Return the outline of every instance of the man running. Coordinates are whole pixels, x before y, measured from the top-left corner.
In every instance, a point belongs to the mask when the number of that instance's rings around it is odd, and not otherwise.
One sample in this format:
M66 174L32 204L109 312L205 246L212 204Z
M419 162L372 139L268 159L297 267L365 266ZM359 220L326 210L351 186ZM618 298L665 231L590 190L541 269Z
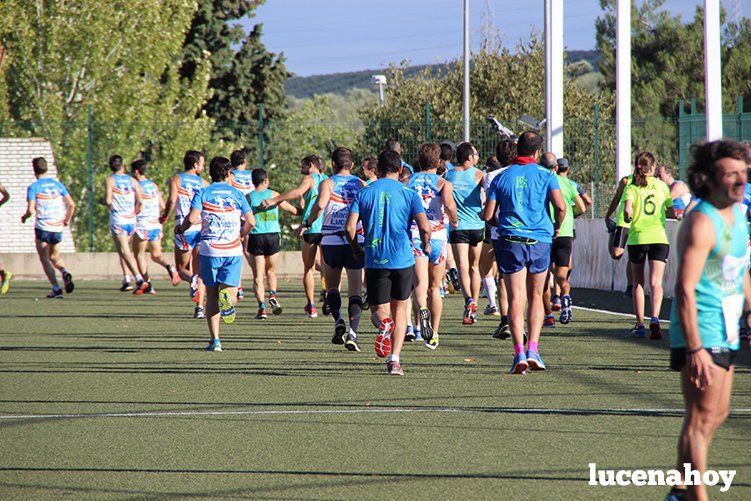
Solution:
M105 179L105 196L103 202L109 209L110 229L117 254L127 268L133 275L136 281L136 290L140 289L144 282L143 278L138 269L131 248L131 238L134 233L137 216L141 209L142 200L140 186L136 180L125 173L125 167L122 157L118 155L114 155L109 158L109 166L112 174Z
M389 138L386 143L385 148L386 150L390 150L395 152L399 155L401 166L403 167L400 176L400 181L406 185L409 181L409 177L414 173L414 168L409 164L405 162L402 158L402 147L400 143L397 139L393 138Z
M48 167L46 160L42 157L37 157L31 160L36 181L29 186L27 192L27 209L20 222L25 223L29 218L35 215L35 241L37 253L45 273L53 288L46 298L63 298L63 292L58 283L55 270L61 273L66 293L72 293L75 287L71 275L66 269L58 247L63 238L63 228L69 224L75 211L76 206L66 187L56 179L47 177Z
M419 195L425 213L431 227L430 254L424 253L422 249L421 231L416 221L412 222L411 228L413 252L415 256L414 275L415 282L414 301L417 306L420 331L427 347L434 350L439 344L439 330L443 306L440 289L445 272L445 263L447 243L447 235L444 220L446 216L453 225L457 223L456 205L453 196L453 186L436 172L440 164L440 147L436 144L423 144L418 149L419 171L411 176L408 187Z
M483 311L484 315L500 316L501 312L498 307L497 300L497 291L496 278L498 274L494 251L492 236L492 227L486 224L485 231L480 253L479 268L482 283L482 287L488 300L488 304ZM486 194L492 181L503 170L499 161L495 156L490 156L485 163L485 178L483 182L483 190Z
M209 186L199 190L193 199L189 211L175 228L175 235L181 235L196 225L200 225L201 231L199 249L201 262L200 267L201 278L206 288L206 315L210 337L206 350L218 352L223 351L219 336L220 318L226 323L232 323L235 317L236 288L239 284L243 257L242 241L255 223L254 216L244 196L228 182L231 176L231 165L229 159L217 156L210 161L209 172L213 183Z
M452 183L454 198L457 206L458 224L452 225L449 237L455 259L457 264L462 291L465 301L463 324L470 325L477 321L477 301L480 291L480 283L479 260L481 252L480 244L484 238L485 222L481 219L482 205L482 187L485 175L482 171L476 168L479 158L477 151L471 143L465 142L458 145L456 151L457 164L454 169L446 173L446 180Z
M376 172L377 166L377 159L370 157L366 157L362 162L361 166L361 170L362 178L366 186L370 185L378 179Z
M146 177L147 165L146 160L136 160L131 165L131 173L140 185L142 202L141 209L137 216L135 230L132 241L137 267L143 279L143 284L135 291L135 295L141 295L146 293L155 294L148 271L146 256L147 247L149 248L152 261L164 267L173 281L176 274L175 268L163 258L161 242L162 238L162 225L159 221L160 213L164 206L163 198L156 184Z
M320 158L315 155L309 155L302 159L300 172L302 176L300 183L297 187L283 194L280 194L262 202L261 207L267 209L277 204L302 198L304 207L302 220L306 221L317 202L321 183L328 178L322 171L322 164ZM306 298L305 312L308 318L315 318L319 315L315 301L315 285L314 274L318 252L323 237L322 233L323 215L321 215L312 222L311 226L307 228L302 224L295 230L295 237L303 239L301 250L303 265L303 282ZM321 287L325 290L325 285Z
M204 318L203 301L203 285L199 275L200 262L198 245L201 237L201 226L197 219L194 224L180 233L174 234L174 254L177 273L172 282L173 286L178 286L180 278L190 284L190 297L196 304L194 311L194 318ZM191 209L191 204L195 194L209 184L199 175L203 172L205 165L205 157L200 151L188 150L185 154L183 160L185 171L172 177L170 184L169 196L161 217L161 223L167 219L173 208L175 212L175 226L181 225Z
M230 158L232 169L232 174L230 183L232 187L238 189L245 197L254 190L251 171L247 167L247 161L244 152L240 150L236 150L231 153ZM247 238L243 243L244 255L249 264L252 260L252 256L247 251ZM240 300L244 298L244 291L242 287L242 277L238 289L238 295L237 299Z
M387 370L390 375L403 375L400 357L407 325L407 299L411 295L414 259L409 231L412 219L416 222L420 232L420 246L423 254L430 256L432 252L430 243L431 233L429 222L418 194L404 186L399 180L402 167L399 156L395 151L386 150L379 155L378 162L379 180L359 192L352 204L346 223L346 234L353 253L362 254L359 239L358 222L362 221L365 232L366 281L368 289L372 324L378 328L380 340L390 335L390 353L387 359ZM376 351L380 356L386 353Z
M8 270L0 262L0 294L7 294L9 290L10 286L10 282L12 278L13 274ZM0 206L4 205L8 200L9 202L10 196L6 188L0 183Z
M277 197L279 193L269 189L268 172L264 169L257 168L252 171L252 180L255 190L245 196L255 216L255 226L248 235L247 252L252 258L250 263L254 278L254 289L259 308L255 319L268 319L268 313L265 300L265 291L264 274L269 288L269 304L274 315L282 314L282 308L277 298L277 287L276 264L280 248L280 242L279 207L297 216L299 209L284 201L265 210L262 206L262 202Z
M543 318L543 290L550 263L550 254L553 238L562 224L567 209L564 203L557 180L553 172L538 165L543 141L537 132L527 131L520 136L517 145L517 157L513 165L496 177L489 193L484 215L486 221L493 221L498 208L497 223L500 235L497 250L499 271L503 274L509 297L509 321L514 344L514 360L510 374L525 374L527 369L543 371L546 367L539 353L539 341ZM524 345L524 308L526 302L529 342L526 352ZM548 208L549 201L554 205L555 227L551 220Z
M666 164L659 164L655 173L655 177L665 183L670 188L670 196L673 201L673 206L676 218L682 219L685 210L691 200L691 192L686 184L682 181L675 178L673 169Z
M363 306L362 295L362 281L363 255L355 255L345 236L345 227L350 206L363 186L363 181L350 173L354 163L354 153L349 148L339 147L332 154L334 175L321 183L317 202L303 223L303 227L310 228L319 215L323 213L322 235L323 272L327 287L326 301L335 322L332 344L343 345L350 351L361 351L357 342L357 333ZM348 306L349 322L349 332L340 311L342 303L340 291L341 274L343 269L347 269L349 302ZM364 238L360 233L358 237L361 244Z
M741 207L748 174L743 149L734 141L723 140L692 147L693 163L689 166L687 178L692 192L701 199L681 225L678 237L678 270L670 326L670 368L679 371L686 412L678 444L678 466L681 471L687 462L701 476L707 468L708 452L716 432L728 415L734 375L735 357L740 347L738 317L747 327L751 310L751 283L749 279L748 228L745 214ZM677 486L672 489L667 499L707 499L706 487L700 482L690 486Z

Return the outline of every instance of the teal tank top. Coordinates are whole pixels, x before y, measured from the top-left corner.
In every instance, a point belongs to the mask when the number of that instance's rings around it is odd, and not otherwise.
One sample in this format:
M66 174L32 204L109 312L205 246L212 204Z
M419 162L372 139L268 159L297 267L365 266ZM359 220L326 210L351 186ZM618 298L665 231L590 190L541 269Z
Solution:
M263 191L252 191L246 195L256 220L256 224L250 234L280 233L279 216L279 211L278 206L265 210L260 207L261 202L274 196L270 188Z
M313 179L313 187L304 195L305 205L302 221L306 220L312 210L313 207L317 202L320 184L329 177L324 174L318 173L309 174ZM321 213L311 226L305 233L315 234L322 232L323 214L323 210Z
M482 209L481 186L475 179L477 168L473 167L465 170L454 169L446 172L446 180L453 184L453 193L457 207L458 221L458 226L454 229L461 230L470 230L485 229L485 224L479 214Z
M698 311L698 327L702 345L706 348L725 348L735 350L739 349L738 327L731 328L730 333L726 327L725 314L728 313L729 322L738 324L743 306L743 279L749 268L749 232L744 211L738 203L734 207L734 224L728 225L710 202L702 201L693 209L708 216L713 223L716 241L715 246L710 252L695 291ZM676 304L674 300L671 309L670 344L671 348L685 347L685 338L677 312ZM735 297L736 303L735 309L729 304ZM727 303L724 312L722 303Z

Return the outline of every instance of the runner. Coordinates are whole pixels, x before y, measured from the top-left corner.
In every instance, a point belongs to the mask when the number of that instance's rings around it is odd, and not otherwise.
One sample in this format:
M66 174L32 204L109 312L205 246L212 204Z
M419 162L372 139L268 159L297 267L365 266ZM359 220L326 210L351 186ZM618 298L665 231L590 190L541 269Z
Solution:
M315 318L319 315L315 302L315 285L314 274L319 249L322 239L322 231L323 215L321 215L307 228L302 224L294 231L295 237L303 239L301 251L304 270L303 275L303 282L306 298L305 312L308 318ZM307 219L317 202L320 185L328 177L321 173L322 165L319 157L315 155L309 155L302 159L300 172L303 176L298 186L292 190L262 202L262 208L266 209L284 201L296 200L302 198L304 209L302 221ZM326 286L322 284L322 293ZM326 300L324 294L322 300Z
M439 175L444 175L445 173L454 169L453 159L454 157L455 145L451 142L445 141L440 144L441 152L441 164L438 170Z
M655 169L655 156L649 152L641 152L636 156L635 169L631 183L627 185L623 192L622 201L624 205L624 220L631 224L627 244L634 282L633 293L633 302L637 323L630 336L637 338L646 338L646 329L644 325L644 305L645 261L649 260L651 295L650 293L652 315L650 321L651 339L662 339L659 317L663 296L662 282L667 259L669 254L669 245L665 227L665 216L675 218L669 189L666 184L654 177Z
M428 256L432 255L430 222L426 216L420 198L416 192L406 188L399 180L404 169L396 152L387 150L379 155L378 162L379 180L359 192L352 204L346 223L346 235L353 253L362 255L358 225L361 220L365 231L366 281L368 285L372 324L378 328L379 333L376 343L376 353L384 357L388 350L387 371L390 375L403 375L400 357L407 325L407 300L411 293L415 260L409 235L411 220L415 221L419 229L421 251ZM390 338L390 342L385 341L386 336ZM389 344L389 350L384 349Z
M390 150L396 152L399 156L401 164L403 168L400 174L400 181L405 185L409 182L409 178L414 172L414 168L409 164L404 161L402 157L402 147L400 143L397 139L393 138L389 138L385 146L385 150Z
M232 169L232 175L230 183L233 187L237 189L245 196L254 190L251 171L247 167L247 161L243 150L236 150L231 153L230 158ZM253 258L247 251L247 236L243 243L243 249L246 260L250 263ZM242 272L241 277L240 284L237 291L238 296L238 300L244 299L244 291L242 285Z
M551 268L546 276L543 292L543 305L544 311L543 328L555 328L555 318L553 311L560 311L560 299L555 305L552 299L551 287L554 287L555 282L552 267L552 246L551 249ZM557 171L557 156L552 152L547 152L542 154L538 162L540 166L554 173ZM551 215L551 220L554 218L552 205L549 204ZM555 245L555 237L552 244ZM567 208L571 207L567 204Z
M493 245L491 235L491 226L486 224L483 240L480 253L479 268L483 290L488 300L488 304L483 311L484 315L500 316L501 314L496 301L497 295L497 280L498 272L495 260ZM483 190L486 194L494 177L502 171L500 163L495 156L489 156L485 163L485 178L483 184Z
M656 168L655 177L665 183L669 188L675 214L679 219L682 218L686 208L691 200L691 193L687 185L682 181L675 178L673 169L666 164L661 164Z
M497 217L499 236L496 251L499 269L504 276L509 297L509 320L514 346L514 360L510 374L525 374L527 369L543 371L546 367L539 353L540 332L543 321L543 289L550 262L552 240L562 224L567 209L563 201L557 179L553 173L537 164L543 143L542 138L537 132L527 131L520 136L517 145L517 157L512 165L495 179L491 187L484 213L485 221L492 222ZM528 334L529 343L526 352L524 345L524 312L525 302L527 306ZM549 201L554 205L555 227L550 217L548 206Z
M425 254L422 249L421 233L416 220L411 224L412 245L415 257L414 274L414 302L416 306L420 334L428 348L435 349L439 344L439 331L443 305L439 289L445 273L445 262L447 243L447 235L444 220L447 216L451 223L457 224L456 207L453 196L453 186L436 172L440 164L440 147L436 144L424 144L419 147L419 171L411 176L408 187L419 195L425 213L431 227L430 254Z
M361 293L362 289L362 280L363 256L354 254L346 238L345 227L350 206L363 186L363 181L350 173L354 163L354 153L349 148L339 147L332 154L332 160L334 175L321 183L317 202L303 222L303 227L310 228L319 215L323 213L322 235L323 272L327 287L326 302L335 322L332 343L345 346L349 351L360 351L357 336L363 305ZM343 269L347 270L349 300L348 304L349 328L341 315L341 295L340 290L341 274ZM364 238L359 233L358 238L361 244Z
M570 171L568 160L560 157L557 161L557 178L567 210L563 223L560 227L557 235L553 242L551 260L551 272L554 276L555 284L560 289L560 296L554 296L552 301L553 305L558 304L560 311L559 321L563 324L567 324L573 319L572 310L573 303L570 294L570 277L574 236L574 218L586 212L586 206L576 187L575 183L568 178ZM551 218L555 216L551 207ZM545 291L549 294L549 288Z
M135 295L141 295L146 293L155 294L155 290L150 279L146 257L147 246L149 247L151 260L164 267L167 271L172 281L177 273L174 267L165 260L162 254L162 225L159 221L160 213L164 206L161 194L156 184L146 177L147 165L146 160L136 160L131 165L131 173L140 185L142 201L141 211L137 215L135 231L132 239L133 251L138 269L144 280L143 284L135 291Z
M500 321L492 336L497 339L506 339L512 336L508 321L508 297L504 279L502 274L496 263L499 280L497 290L497 298L501 315ZM517 156L516 141L511 139L501 139L496 146L496 157L501 167L497 170L497 174L491 176L491 181L510 166L514 161ZM491 230L490 234L493 247L493 254L497 263L497 258L495 251L498 245L498 241L500 237L498 227L491 225ZM485 188L486 194L489 193L491 184L488 180L486 175Z
M362 161L361 170L361 177L365 183L366 186L370 185L378 179L376 172L377 166L377 159L371 157L367 157Z
M446 180L452 183L454 196L457 206L458 224L451 227L449 238L458 268L461 287L465 302L463 324L470 325L477 321L477 301L480 291L480 282L479 261L481 250L480 244L484 237L485 224L480 215L482 208L482 188L485 176L483 172L475 167L479 160L478 152L470 142L458 144L456 152L457 165L451 171L446 173Z
M137 216L141 209L142 200L140 186L135 179L125 173L125 167L122 157L118 155L114 155L109 158L109 166L112 174L105 179L105 196L103 200L105 206L109 208L110 229L117 254L135 279L136 283L135 289L139 290L145 281L139 271L131 250L131 238L134 233Z
M10 286L10 282L13 276L13 275L9 270L5 269L4 265L0 261L0 294L7 294L9 290ZM4 205L4 204L10 200L10 196L6 188L0 183L0 206Z
M631 183L632 179L632 175L622 177L619 182L615 193L607 210L604 218L609 236L609 250L611 257L615 260L620 260L624 255L628 239L629 225L624 219L623 214L623 205L621 202L623 191L627 185ZM624 292L624 296L631 297L632 295L633 280L632 269L628 261L626 265L627 286ZM612 215L617 212L616 220L612 220Z
M213 183L208 187L198 190L191 203L190 210L175 227L175 235L182 235L199 223L201 230L199 249L201 263L200 268L201 277L206 289L206 315L210 337L206 350L218 352L223 351L219 336L220 318L226 323L232 323L235 319L236 288L239 284L243 257L242 240L255 224L254 216L244 196L229 184L231 176L231 164L228 158L215 157L210 161L209 172Z
M30 217L35 216L35 241L37 253L45 273L52 286L52 291L46 298L63 298L63 292L58 283L55 270L61 273L66 294L72 293L75 287L71 275L66 269L58 247L63 238L63 228L67 226L72 219L76 206L66 187L61 184L57 179L47 177L48 168L46 160L42 157L32 158L32 166L36 181L29 186L27 192L27 209L20 221L24 224Z
M252 257L250 263L254 278L254 286L255 296L258 303L258 312L255 319L268 319L268 314L265 301L265 293L264 274L269 287L269 304L274 315L282 314L282 308L277 298L277 287L276 264L280 250L280 242L279 207L286 211L296 215L301 211L287 202L283 201L269 208L262 208L262 202L280 196L278 192L269 189L268 172L264 169L257 168L252 171L252 180L255 190L245 196L255 216L255 226L248 235L247 242L247 251Z
M702 475L707 468L708 452L715 434L728 415L734 374L734 359L740 347L737 318L741 317L743 324L748 325L751 306L751 282L749 278L749 235L745 212L741 208L747 175L742 148L734 141L716 141L692 147L693 163L688 167L687 178L692 192L702 200L681 225L678 238L678 271L670 325L670 367L681 372L681 385L686 411L678 444L678 466L681 471L687 462ZM669 499L707 499L706 486L699 485L674 487L668 495Z
M174 235L174 249L175 265L178 273L173 279L173 286L179 285L180 278L190 284L190 297L196 304L194 311L194 318L200 319L205 317L203 306L205 289L199 275L200 262L199 255L199 246L201 235L201 225L197 223L184 231ZM165 222L173 208L175 213L175 226L181 225L191 209L191 204L195 194L209 184L199 176L203 172L205 165L205 157L201 152L194 150L188 150L185 154L183 160L185 171L172 177L170 184L169 196L162 214L160 221Z

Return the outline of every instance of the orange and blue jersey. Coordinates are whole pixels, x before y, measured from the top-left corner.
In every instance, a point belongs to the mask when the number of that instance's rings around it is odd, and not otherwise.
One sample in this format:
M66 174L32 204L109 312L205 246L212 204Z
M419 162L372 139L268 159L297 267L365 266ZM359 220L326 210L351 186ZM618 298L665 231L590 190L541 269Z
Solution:
M63 231L66 208L64 197L69 194L68 190L56 179L52 178L43 177L38 179L27 188L27 201L35 201L36 215L35 228L44 231L59 233Z
M227 257L243 255L242 240L240 235L241 229L241 215L252 211L243 194L226 182L212 184L202 189L193 199L191 208L201 210L201 230L200 255L210 257Z
M247 195L256 189L252 182L252 171L248 169L240 170L242 169L235 169L231 172L233 173L233 178L231 182L230 181L231 186L239 190L243 195Z
M202 178L196 174L184 173L178 174L178 194L175 206L175 224L178 225L182 224L183 219L188 216L191 208L191 204L195 196L204 186ZM187 234L200 232L201 228L200 224L194 224L185 233Z
M345 228L350 208L356 196L363 187L362 181L358 177L351 175L340 175L338 174L331 177L332 187L330 198L326 207L323 212L322 235L323 233L322 245L347 245L347 240L345 238ZM362 242L362 227L358 226L358 240Z
M119 226L124 227L136 225L136 193L134 185L135 181L131 176L122 174L112 174L113 179L112 198L110 206L110 222L111 226Z
M443 199L438 184L441 177L436 174L424 172L419 172L411 176L408 188L416 192L420 198L426 215L431 225L431 239L440 240L447 240L447 235L445 221L445 213ZM414 220L411 226L413 237L419 238L419 231Z
M148 179L139 181L142 201L141 210L137 216L136 227L136 231L143 230L147 231L161 229L162 226L159 220L161 208L160 204L158 188L154 182Z

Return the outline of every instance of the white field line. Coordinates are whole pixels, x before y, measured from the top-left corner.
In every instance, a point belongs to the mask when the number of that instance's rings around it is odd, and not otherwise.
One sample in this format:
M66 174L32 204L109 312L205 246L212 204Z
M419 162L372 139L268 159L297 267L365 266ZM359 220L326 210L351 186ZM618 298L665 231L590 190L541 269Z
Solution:
M624 408L584 409L564 408L560 409L542 408L495 408L490 407L476 409L442 408L419 409L415 408L374 408L352 409L295 409L257 410L165 411L124 412L110 413L81 413L59 414L28 414L0 415L0 420L68 419L85 418L118 418L151 417L222 416L255 415L283 415L344 414L397 413L500 413L523 414L609 414L618 415L641 414L673 414L680 415L684 412L684 408ZM731 410L731 415L740 416L751 415L751 408L736 408Z
M586 311L599 313L612 315L617 316L633 318L635 317L633 313L629 314L627 313L615 312L607 310L597 309L579 306L573 306L574 309L578 309ZM669 320L660 319L660 323L670 323Z

